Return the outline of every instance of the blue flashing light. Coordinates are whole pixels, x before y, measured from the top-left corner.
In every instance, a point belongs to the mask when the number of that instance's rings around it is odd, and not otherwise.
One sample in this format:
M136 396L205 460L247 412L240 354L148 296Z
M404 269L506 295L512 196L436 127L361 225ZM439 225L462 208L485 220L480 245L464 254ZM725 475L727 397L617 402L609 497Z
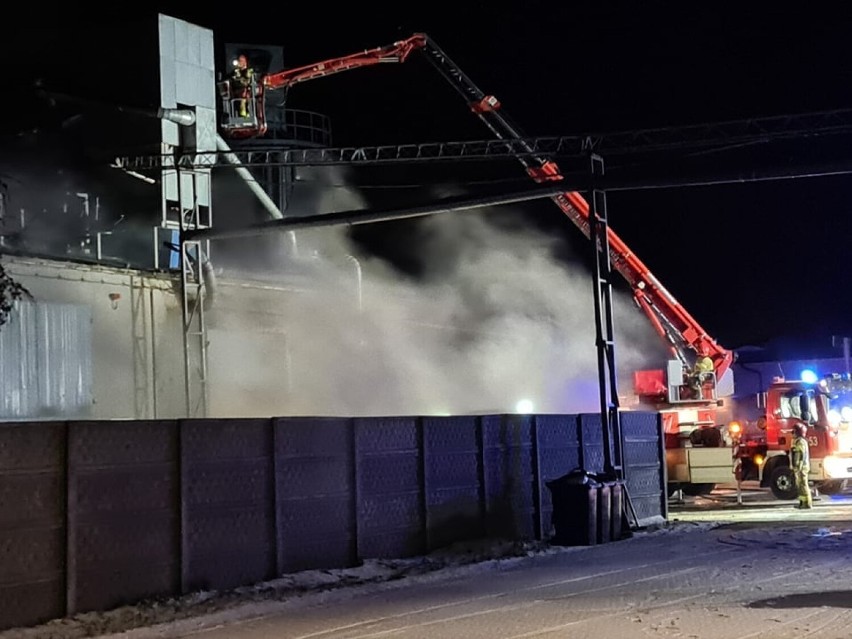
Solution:
M809 369L806 369L801 372L800 377L801 381L805 383L812 384L817 383L818 379L817 375L814 371Z

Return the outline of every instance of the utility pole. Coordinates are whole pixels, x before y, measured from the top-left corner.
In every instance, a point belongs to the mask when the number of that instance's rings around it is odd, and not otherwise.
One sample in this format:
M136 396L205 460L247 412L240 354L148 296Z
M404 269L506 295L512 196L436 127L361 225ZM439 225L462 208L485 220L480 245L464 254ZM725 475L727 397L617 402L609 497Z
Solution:
M852 344L852 338L845 336L832 336L832 344L835 348L842 347L844 356L845 368L845 372L848 376L850 373L850 344Z

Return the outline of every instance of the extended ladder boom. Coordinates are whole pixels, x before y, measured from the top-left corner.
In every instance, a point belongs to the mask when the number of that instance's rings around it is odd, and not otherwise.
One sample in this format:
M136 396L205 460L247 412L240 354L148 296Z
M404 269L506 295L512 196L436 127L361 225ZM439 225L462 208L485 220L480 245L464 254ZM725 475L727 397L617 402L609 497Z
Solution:
M413 51L420 50L445 79L455 88L473 111L498 139L510 139L523 142L525 136L502 109L500 103L494 96L485 94L467 76L426 34L419 33L391 45L263 76L257 95L255 109L247 118L230 120L230 130L234 137L249 137L263 134L266 129L262 90L286 89L298 83L353 69L384 63L403 63ZM718 380L731 366L733 354L719 345L661 284L648 268L608 226L607 235L612 267L624 277L632 289L635 300L649 318L656 331L667 341L674 355L686 363L686 350L708 355L713 361ZM567 191L551 198L561 210L587 237L591 237L589 204L579 192ZM532 179L538 182L557 182L563 179L560 169L552 159L528 147L525 154L516 156ZM225 99L232 99L231 94L223 93Z
M683 349L688 348L697 353L705 353L713 360L717 378L721 378L731 365L734 354L717 344L666 289L614 231L607 227L608 240L612 265L628 282L639 305L646 313L656 330L670 345L673 351L683 361ZM467 76L427 35L421 34L425 42L423 51L429 60L469 104L471 109L499 139L522 140L526 137L501 108L500 102L493 96L484 94ZM587 237L591 238L589 205L579 192L564 192L551 198L556 204ZM558 166L546 156L534 153L534 149L527 148L528 155L518 156L518 160L535 182L551 182L563 179Z

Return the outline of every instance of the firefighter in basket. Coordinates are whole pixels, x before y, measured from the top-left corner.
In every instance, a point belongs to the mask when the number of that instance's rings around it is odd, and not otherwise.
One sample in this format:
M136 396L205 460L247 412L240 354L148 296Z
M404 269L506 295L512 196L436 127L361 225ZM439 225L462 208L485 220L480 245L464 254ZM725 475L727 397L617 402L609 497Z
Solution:
M234 89L233 93L237 98L237 111L240 118L247 118L249 115L248 103L252 92L252 86L254 79L254 70L248 66L248 61L246 55L239 55L234 61L234 68L231 80Z
M688 380L693 399L703 399L703 387L706 382L711 379L711 375L714 371L714 364L712 359L702 349L695 363Z

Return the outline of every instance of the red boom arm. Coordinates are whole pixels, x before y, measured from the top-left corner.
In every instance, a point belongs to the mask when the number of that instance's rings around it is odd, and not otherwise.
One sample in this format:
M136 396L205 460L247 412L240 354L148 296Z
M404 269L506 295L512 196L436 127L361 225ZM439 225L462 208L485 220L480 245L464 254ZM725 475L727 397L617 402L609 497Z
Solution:
M381 63L403 63L414 50L420 50L463 97L471 109L499 139L521 140L525 137L502 110L499 101L481 91L426 34L416 34L388 46L366 50L362 52L263 76L262 87L271 90L286 88L302 82L349 70ZM669 344L673 354L683 360L684 348L708 355L713 361L717 378L721 378L733 362L733 354L716 343L612 230L606 227L612 266L628 281L638 304L648 316L655 329ZM552 198L557 205L586 236L590 237L590 206L578 192L565 192ZM561 181L563 177L557 165L546 156L537 154L529 147L528 154L517 158L536 182ZM250 126L234 127L233 131L245 136L262 134L265 129L261 101L257 121Z
M674 354L678 355L682 346L688 347L696 353L704 353L713 360L717 380L728 370L733 360L733 353L719 345L662 285L643 262L634 254L614 231L607 227L609 247L613 267L625 278L633 290L634 298L649 318L655 329L670 344ZM589 220L591 208L578 192L568 192L552 198L564 213L590 238Z
M392 45L366 50L362 52L313 64L269 74L263 77L263 83L266 88L271 90L289 87L298 83L353 69L369 66L381 63L403 63L413 51L425 47L427 40L423 34L416 34L406 39L396 42Z

